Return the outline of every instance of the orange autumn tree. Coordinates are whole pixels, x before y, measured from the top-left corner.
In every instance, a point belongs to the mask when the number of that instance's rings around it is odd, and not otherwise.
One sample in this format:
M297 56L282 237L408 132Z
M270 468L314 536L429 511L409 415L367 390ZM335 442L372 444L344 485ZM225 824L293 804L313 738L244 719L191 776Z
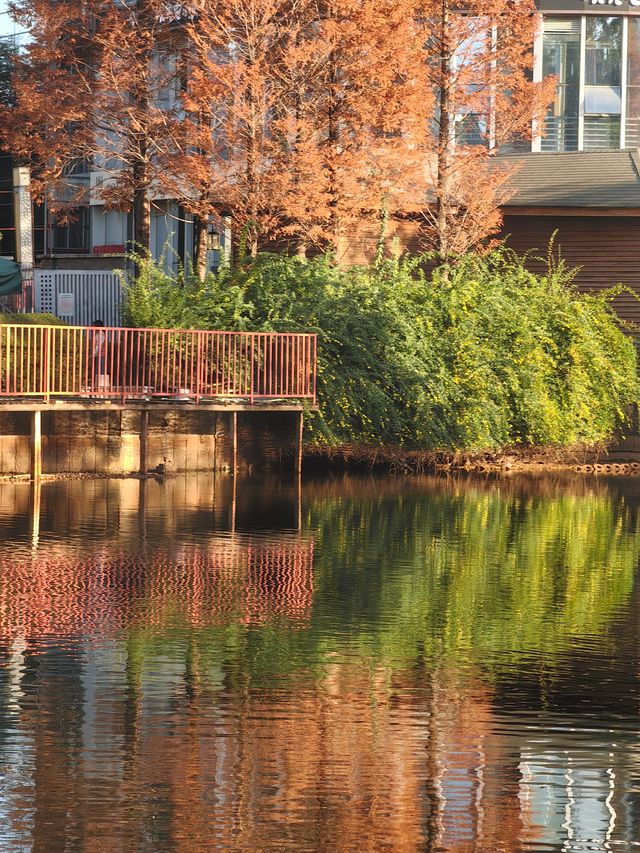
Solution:
M287 245L304 256L309 248L337 248L342 239L370 229L381 213L419 215L428 244L444 259L472 247L497 228L507 174L492 167L492 153L527 134L543 114L553 86L531 83L532 46L535 27L533 0L472 0L462 11L443 0L321 0L199 0L181 7L159 0L14 0L12 14L33 32L28 51L17 61L15 105L0 115L0 141L35 167L33 187L60 215L87 201L87 188L73 177L79 163L89 162L94 170L91 195L108 206L133 211L135 244L148 251L153 198L177 199L195 219L195 264L202 276L206 270L206 231L210 216L232 215L236 234L254 254L260 246Z
M401 0L337 0L328 4L310 0L232 0L225 4L204 0L188 34L194 51L184 103L188 114L183 130L193 147L184 146L179 162L182 183L193 188L184 205L200 218L224 210L232 213L237 232L244 233L253 254L261 242L284 241L304 255L310 246L336 247L341 235L377 215L382 205L394 209L406 203L403 197L423 167L430 102L426 71L420 57L410 7Z
M253 255L257 252L259 235L272 234L276 226L279 173L277 162L279 142L274 133L273 122L282 93L276 69L287 46L290 28L294 26L296 7L278 0L235 0L225 3L202 0L197 17L187 31L191 53L188 81L183 100L186 112L179 155L174 164L178 181L183 187L183 205L196 216L200 231L196 236L196 267L203 273L202 227L211 214L232 213L236 234L242 234Z
M330 0L319 8L314 40L307 46L307 54L320 60L308 76L308 87L295 103L296 111L289 119L296 132L293 138L307 144L292 146L294 168L287 171L290 179L285 203L289 221L286 231L305 245L305 224L315 225L319 236L331 249L378 218L382 209L391 212L407 208L412 190L422 171L428 136L427 130L432 104L410 4L402 0ZM314 217L315 208L307 203L304 176L309 184L322 186L326 204L321 221ZM301 161L303 169L295 168Z
M471 249L499 229L501 222L500 204L509 196L508 180L512 171L496 165L493 154L531 144L532 133L540 131L546 109L554 95L554 79L533 83L533 48L538 22L534 0L470 0L464 4L464 11L450 0L421 0L416 12L423 27L424 60L435 101L430 152L425 171L425 194L430 202L423 207L422 231L427 243L443 261Z
M252 251L274 239L285 240L303 255L310 246L337 247L342 237L356 235L378 218L379 212L419 215L426 244L445 260L476 246L500 227L500 203L507 197L509 170L496 167L493 155L516 142L529 141L553 94L553 82L532 83L533 41L537 24L533 0L473 0L462 12L444 2L392 0L233 0L223 8L212 0L204 0L200 15L193 23L191 38L196 47L195 72L190 75L189 103L198 120L190 135L199 139L198 149L184 158L184 175L198 176L196 198L232 210L237 230L245 233Z
M61 217L72 216L74 207L87 201L88 187L73 178L79 164L86 163L95 171L91 193L108 207L133 211L133 239L144 250L149 250L151 196L162 192L179 125L179 108L173 95L180 72L177 60L181 35L171 18L171 10L159 0L138 0L128 3L105 0L89 0L81 4L68 0L16 0L11 6L12 15L32 32L26 52L17 59L14 77L15 105L0 117L2 143L34 167L32 187L37 199L47 198L51 212Z

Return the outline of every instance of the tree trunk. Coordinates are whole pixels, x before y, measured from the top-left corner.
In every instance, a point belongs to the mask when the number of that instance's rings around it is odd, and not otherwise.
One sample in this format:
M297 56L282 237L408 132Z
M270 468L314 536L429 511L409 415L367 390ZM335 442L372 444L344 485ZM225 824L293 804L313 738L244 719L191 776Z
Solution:
M436 227L436 249L441 260L446 263L450 253L448 220L450 200L449 172L451 151L451 110L452 106L451 79L451 53L448 41L448 29L449 17L448 0L442 0L441 9L440 56L440 81L438 101L439 111L438 153L436 189L437 218Z
M204 281L207 273L207 218L199 216L194 216L194 257L193 261L194 269L200 281Z
M135 251L146 255L150 255L150 232L151 210L150 200L148 196L148 184L143 179L140 183L136 180L133 203L134 229L133 235L135 245L134 247Z
M329 88L328 131L329 156L328 160L331 219L331 228L333 239L333 249L338 250L339 238L338 199L337 177L334 164L335 150L338 140L337 120L335 115L336 93L336 59L333 50L329 58L330 67Z
M142 55L145 60L145 69L138 79L132 93L132 98L138 114L138 129L133 131L130 140L132 159L133 211L134 224L133 229L134 251L149 258L151 252L151 203L149 195L150 180L149 140L145 132L146 122L150 109L149 81L148 76L152 57L153 45L149 34L152 30L153 22L153 15L146 0L136 0L137 23L143 48ZM139 265L136 274L140 273Z

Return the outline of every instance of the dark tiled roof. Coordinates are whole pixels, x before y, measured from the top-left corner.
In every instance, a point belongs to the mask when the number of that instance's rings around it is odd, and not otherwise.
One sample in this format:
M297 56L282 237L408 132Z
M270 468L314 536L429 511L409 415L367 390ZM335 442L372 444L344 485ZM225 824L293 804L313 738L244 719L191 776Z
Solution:
M561 153L534 153L496 157L497 162L520 167L510 180L514 192L504 207L523 206L593 208L640 208L640 159L638 149Z

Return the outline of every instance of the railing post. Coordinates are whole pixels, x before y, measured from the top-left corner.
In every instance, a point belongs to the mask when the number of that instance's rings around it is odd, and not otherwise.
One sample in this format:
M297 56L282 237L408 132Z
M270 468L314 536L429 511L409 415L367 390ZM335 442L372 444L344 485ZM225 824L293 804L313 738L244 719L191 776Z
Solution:
M200 402L201 397L202 379L202 340L203 336L201 332L196 332L197 336L196 375L196 382L195 395L196 405Z
M0 380L3 384L2 391L5 395L10 393L9 380L10 351L9 346L9 328L4 326L0 326Z
M313 404L314 408L317 404L317 334L313 334L312 361L311 367L312 375L312 382Z
M51 348L51 336L49 327L43 327L43 385L44 399L46 403L50 403L50 382Z
M123 407L126 402L126 376L128 361L127 349L129 341L128 336L128 330L118 330L118 376L121 386L121 400Z
M254 344L255 338L255 334L251 333L250 360L249 366L250 374L250 403L253 404L254 400L254 378L255 374L254 369L254 354L255 348Z

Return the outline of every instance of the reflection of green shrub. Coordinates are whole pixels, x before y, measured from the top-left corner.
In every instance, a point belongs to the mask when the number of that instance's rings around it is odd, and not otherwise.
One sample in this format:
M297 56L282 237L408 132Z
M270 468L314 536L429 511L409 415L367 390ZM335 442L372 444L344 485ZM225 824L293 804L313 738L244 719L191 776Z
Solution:
M636 355L631 341L621 332L606 296L579 295L571 285L572 275L561 263L542 276L528 272L514 253L501 249L482 257L471 256L460 259L453 269L423 273L423 258L408 258L369 267L339 268L324 257L306 261L265 253L250 263L208 277L204 284L192 275L182 273L177 281L149 263L142 262L143 275L126 291L125 316L130 325L268 331L312 331L319 335L319 416L308 420L313 439L320 443L390 444L425 448L484 449L516 444L568 445L609 439L636 395Z
M531 655L552 659L580 637L603 634L616 610L628 600L640 554L637 511L604 493L581 495L562 493L549 497L501 494L498 485L490 489L472 486L462 489L435 486L422 499L352 501L335 508L329 502L310 511L318 528L318 554L328 549L327 560L316 577L319 599L324 589L342 590L348 611L343 615L347 624L371 626L355 637L359 646L384 657L411 658L419 647L427 654L461 655L478 663L519 662Z
M276 621L248 628L229 613L229 625L194 629L182 620L179 607L168 613L164 627L132 631L129 636L147 656L181 655L194 648L207 676L248 672L257 682L277 676L320 676L325 661L351 660L400 670L423 657L461 660L485 667L487 673L537 660L550 669L581 637L604 638L615 615L628 602L640 553L637 508L603 492L580 494L561 492L546 496L502 492L500 486L451 486L443 482L390 498L382 484L378 495L344 497L339 484L333 493L309 497L303 528L315 536L314 599L309 622L290 625Z

